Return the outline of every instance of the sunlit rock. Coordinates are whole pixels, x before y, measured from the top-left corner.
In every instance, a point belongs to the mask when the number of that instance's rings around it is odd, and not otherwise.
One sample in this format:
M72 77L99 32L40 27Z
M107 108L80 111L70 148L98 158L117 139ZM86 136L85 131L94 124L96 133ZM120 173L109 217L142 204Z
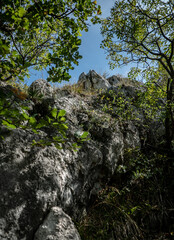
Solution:
M59 240L81 239L71 219L78 221L81 216L87 212L90 202L97 194L110 180L119 164L124 163L124 155L126 150L130 148L140 148L142 132L145 139L146 132L134 121L127 121L122 123L102 110L102 106L97 102L97 96L87 99L77 94L57 95L52 96L52 88L44 80L34 82L29 89L34 91L36 85L39 92L45 96L52 97L51 108L61 109L65 109L68 127L67 134L67 140L62 150L57 149L53 144L48 146L32 145L33 140L38 141L40 137L44 138L47 133L45 129L40 129L40 133L36 134L27 128L27 130L19 128L9 131L0 131L4 138L0 140L0 239L3 240ZM107 89L111 86L108 81L94 71L90 71L87 75L82 74L78 82L84 84L84 88L88 89L92 87L98 89L102 88ZM78 142L80 134L88 130L90 140L80 144L81 148L74 151L72 147L72 142ZM123 86L121 90L126 96L136 97L136 90L132 88L127 88ZM37 103L31 100L32 110L36 110ZM45 109L48 104L44 105L44 101L51 100L48 97L46 100L42 101L40 106Z
M70 217L66 214L64 212L60 207L53 207L50 211L48 215L41 226L40 226L35 235L35 236L34 240L49 240L47 239L56 240L71 240L69 239L76 240L80 240L80 237L78 232L75 226Z
M94 89L106 89L110 87L111 87L110 83L103 77L97 73L93 70L90 70L88 74L86 74L83 72L79 77L78 84L82 85L85 90Z
M30 85L30 86L28 91L31 97L36 98L51 98L53 95L53 90L52 86L45 80L43 79L39 79L35 81Z

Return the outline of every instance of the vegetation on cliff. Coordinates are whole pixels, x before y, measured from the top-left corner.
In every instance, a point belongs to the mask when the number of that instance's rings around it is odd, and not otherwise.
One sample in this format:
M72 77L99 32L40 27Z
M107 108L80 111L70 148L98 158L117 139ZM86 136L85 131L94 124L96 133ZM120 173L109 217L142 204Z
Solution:
M114 174L95 198L91 200L87 214L77 225L82 238L86 240L106 240L111 239L126 240L162 240L173 239L174 235L174 182L173 178L174 174L174 69L174 0L161 0L149 1L129 0L125 1L116 0L109 18L102 20L102 33L104 37L102 47L106 49L111 60L111 67L128 63L132 61L143 65L144 69L131 69L129 85L124 83L105 91L95 90L86 91L79 86L72 86L66 87L66 91L84 98L91 100L90 104L99 109L103 113L99 116L97 110L84 112L88 117L88 122L83 128L84 132L80 136L76 135L78 142L84 142L88 137L88 131L93 138L100 138L99 130L105 121L112 128L116 122L124 129L129 122L133 123L139 130L141 137L141 146L137 148L128 148L124 154L124 162L119 162ZM23 92L15 82L22 82L30 67L34 67L39 70L47 67L49 75L47 80L55 82L70 79L68 71L73 68L73 64L78 64L80 40L80 32L88 28L87 21L90 16L101 13L96 1L82 0L51 1L5 0L1 2L0 19L0 52L1 56L0 65L0 80L2 84L0 91L0 125L10 129L20 128L33 130L37 135L41 129L50 129L50 125L55 135L46 136L39 142L33 143L42 147L53 144L59 149L67 138L66 132L68 128L66 120L66 112L61 109L54 109L47 103L47 113L41 113L29 108L31 103L43 110L47 102L35 93L29 93L26 86L21 85ZM140 72L143 76L144 84L134 81ZM158 138L158 131L162 131L166 130ZM77 149L79 145L75 144L73 148ZM93 22L99 20L94 16ZM7 84L14 85L6 87Z

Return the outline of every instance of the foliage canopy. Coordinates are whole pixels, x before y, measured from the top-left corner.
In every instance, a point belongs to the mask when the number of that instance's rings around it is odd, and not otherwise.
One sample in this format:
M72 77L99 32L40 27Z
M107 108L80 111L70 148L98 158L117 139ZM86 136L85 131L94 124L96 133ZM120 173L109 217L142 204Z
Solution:
M174 87L174 0L157 0L153 1L147 0L116 0L114 6L111 10L111 15L102 21L102 32L104 39L101 46L108 51L108 58L110 58L110 64L111 68L132 62L140 63L147 67L152 73L162 71L162 78L165 74L166 96L166 112L165 117L166 139L167 144L171 149L171 142L174 136L174 116L173 105L174 93L173 95ZM159 76L161 74L155 74Z
M101 8L97 6L96 1L86 0L6 0L2 0L0 10L0 53L1 57L0 64L0 80L5 81L17 77L21 80L23 80L27 73L29 68L33 67L38 70L45 68L47 71L49 76L47 80L55 82L62 80L67 80L71 77L68 73L69 69L73 69L73 64L78 64L78 61L81 57L78 50L81 43L80 36L82 30L88 31L88 26L86 22L88 18L93 16Z
M139 1L141 0L129 0L125 1L121 0L117 0L111 11L111 16L104 20L102 26L102 33L104 38L102 46L108 51L112 66L119 64L126 64L133 61L142 63L143 62L148 64L157 63L153 61L156 61L160 62L170 76L173 72L174 54L174 2L171 0L164 1L160 0L151 1L147 0ZM152 59L152 62L148 61ZM127 53L126 55L122 53Z
M100 14L100 6L97 6L97 1L85 0L2 0L0 4L0 81L11 83L17 82L21 83L29 73L29 69L33 68L37 70L46 69L48 73L48 81L57 82L63 80L69 80L70 76L68 72L72 69L74 64L78 66L78 61L81 57L78 50L81 43L80 37L82 30L88 31L88 26L87 22L90 17L93 22L97 19L97 14ZM66 137L67 125L64 110L48 109L48 113L38 118L39 113L32 114L28 107L20 101L25 99L29 102L30 96L26 97L18 88L10 88L2 86L0 90L0 124L10 129L20 128L27 129L31 129L36 133L45 128L49 130L51 126L54 131L54 135L49 135L43 140L41 139L40 144L44 146L52 144L59 148L61 143L65 143ZM88 133L84 132L78 139L78 142L86 141ZM39 103L42 105L42 98ZM17 93L14 96L14 90Z

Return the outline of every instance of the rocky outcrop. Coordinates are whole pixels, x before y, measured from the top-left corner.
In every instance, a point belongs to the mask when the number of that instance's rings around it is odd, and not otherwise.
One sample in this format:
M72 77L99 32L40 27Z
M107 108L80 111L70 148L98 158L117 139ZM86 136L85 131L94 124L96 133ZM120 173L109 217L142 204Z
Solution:
M97 73L93 70L90 70L88 74L86 74L83 72L79 77L78 84L81 84L85 90L94 89L106 89L110 87L111 87L110 83L103 77Z
M32 141L38 139L39 135L29 130L19 129L21 128L3 132L4 139L0 140L0 240L60 240L79 240L80 237L71 219L77 220L87 212L89 205L92 200L111 178L117 166L124 161L124 153L127 148L141 147L141 138L139 129L134 123L130 121L125 124L120 124L117 120L112 118L98 107L95 96L90 98L85 98L78 95L75 96L68 93L61 96L60 91L54 91L54 98L53 98L51 86L46 85L43 93L48 92L49 97L47 100L54 108L66 110L66 115L69 128L67 133L68 137L63 149L59 150L54 145L48 146L32 145ZM111 87L103 78L92 72L85 78L80 77L80 83L90 87L95 83L97 87ZM90 136L90 140L83 143L80 149L75 152L72 148L72 142L78 142L78 135L82 133L88 129ZM39 104L45 108L45 99ZM34 109L36 104L32 100L31 108ZM42 128L40 135L46 134ZM35 83L32 83L32 89L35 89ZM92 75L94 80L90 80Z
M58 207L53 207L50 211L50 212L44 222L39 228L35 235L35 236L34 240L41 240L45 239L60 240L58 239L67 240L71 239L76 240L80 240L80 236L75 227L74 224L71 219L68 215L64 213L62 209Z
M119 84L121 81L121 77L113 75L114 76L112 76L106 79L108 80L108 81L112 86L115 85Z
M31 96L37 98L35 97L40 98L49 98L53 97L53 88L51 86L46 80L42 79L37 79L39 80L34 81L30 86L28 91L30 95Z

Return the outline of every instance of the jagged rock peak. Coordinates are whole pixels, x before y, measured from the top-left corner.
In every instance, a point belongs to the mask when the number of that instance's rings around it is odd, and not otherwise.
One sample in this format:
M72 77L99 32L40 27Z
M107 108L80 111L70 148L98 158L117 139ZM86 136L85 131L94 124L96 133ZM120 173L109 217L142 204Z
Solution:
M86 98L76 94L53 94L53 89L49 83L41 79L39 79L31 84L30 89L44 95L44 101L37 102L34 98L29 99L27 105L29 108L28 114L32 116L36 114L40 116L44 116L50 106L58 110L65 109L68 127L67 134L68 138L64 148L60 150L53 145L40 146L39 144L33 145L33 140L36 142L47 137L53 133L54 128L50 127L40 128L39 134L34 133L29 129L22 128L12 129L10 132L6 129L0 128L3 138L0 139L0 240L80 240L80 237L71 219L78 221L81 217L85 215L91 202L109 181L115 172L119 165L124 163L127 149L136 149L141 147L142 139L149 139L149 136L163 136L162 127L154 123L151 134L145 129L134 121L129 121L122 124L116 114L115 118L102 110L104 106L95 101L99 98ZM87 89L93 87L97 89L103 89L107 90L111 87L115 89L109 81L92 70L88 74L82 73L79 78L79 82ZM90 140L83 143L80 150L73 151L72 144L78 142L80 134L85 131L89 132ZM125 96L132 97L136 96L133 86L123 86L117 90L122 91ZM135 108L133 111L137 112L138 116L143 124L144 115ZM110 81L115 83L117 79ZM14 103L20 107L19 103ZM49 98L52 93L53 97Z
M132 81L128 78L125 78L118 75L114 75L110 77L106 78L103 76L99 74L95 71L94 70L90 70L87 74L83 72L84 73L81 73L78 80L78 84L82 86L84 90L97 89L102 89L106 90L111 88L112 87L116 87L123 84L130 85L134 85Z
M94 89L107 89L112 86L111 85L107 80L108 79L106 79L99 74L94 71L95 70L90 70L88 74L87 74L83 72L79 77L78 84L81 84L82 86L85 90Z

